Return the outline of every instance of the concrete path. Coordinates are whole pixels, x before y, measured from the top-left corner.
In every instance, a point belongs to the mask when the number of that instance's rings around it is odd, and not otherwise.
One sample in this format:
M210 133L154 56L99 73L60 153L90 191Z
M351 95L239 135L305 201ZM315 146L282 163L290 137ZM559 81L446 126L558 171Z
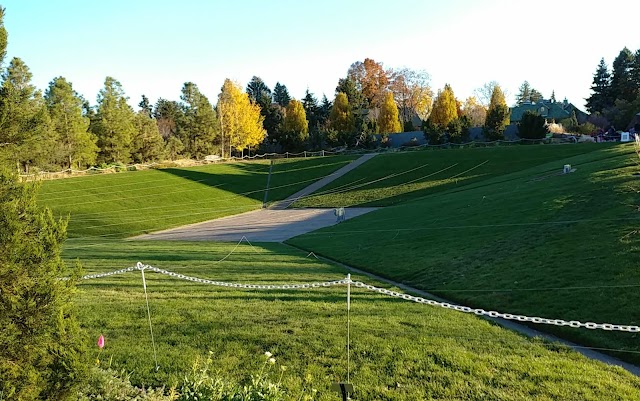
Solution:
M525 325L509 320L484 316L478 316L493 322L503 327L532 338L537 337L565 345L571 348L575 351L587 357L607 364L621 367L635 375L640 377L640 367L633 364L622 361L614 357L560 338L550 334L544 333ZM332 264L338 265L352 272L370 277L378 281L392 285L401 289L409 293L440 302L445 302L456 306L456 303L435 295L395 281L387 279L377 275L342 263L332 259L316 255L320 259ZM285 244L291 247L305 252L309 251L289 244Z
M252 242L281 242L298 235L336 224L337 220L333 209L300 209L278 210L262 209L241 214L161 231L130 238L136 240L174 240L197 241L225 241L236 242L245 237ZM376 208L345 208L345 218L349 219L376 210Z
M268 208L270 209L277 210L282 210L287 208L297 200L303 197L307 196L354 169L358 167L378 154L374 153L370 153L364 155L329 175L319 180L299 191L290 196L284 200L276 202Z

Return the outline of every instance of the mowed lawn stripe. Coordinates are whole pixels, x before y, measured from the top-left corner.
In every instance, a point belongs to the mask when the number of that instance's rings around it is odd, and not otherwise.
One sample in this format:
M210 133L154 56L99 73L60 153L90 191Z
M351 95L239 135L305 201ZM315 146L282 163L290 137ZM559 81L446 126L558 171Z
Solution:
M113 368L130 373L133 384L158 385L175 383L197 358L212 350L215 369L223 375L239 377L258 370L265 350L272 352L279 363L288 367L281 382L295 395L318 389L315 400L333 400L337 395L330 390L331 383L345 379L346 291L345 286L302 290L248 291L193 283L150 272L145 273L160 370L155 372L140 271L88 281L80 285L78 308L82 327L94 338L103 333L107 344L100 358ZM412 400L421 399L508 400L557 399L568 400L637 399L640 395L640 379L621 369L589 360L563 347L521 337L474 316L399 300L352 287L351 334L351 380L356 388L355 398L361 400ZM91 248L64 250L69 262L81 257L87 272L104 272L133 265L138 261L187 275L223 281L263 284L301 283L341 279L347 274L343 269L311 258L284 245L274 244L241 245L224 261L217 263L235 248L235 244L212 243L111 241ZM365 277L354 275L353 279L381 285Z
M108 238L120 238L244 212L261 207L265 190L270 161L251 162L210 165L190 168L174 168L89 176L47 181L43 182L38 202L51 208L56 216L70 216L69 237L74 238L90 236L100 236ZM332 156L314 158L279 160L275 161L268 201L280 200L349 163L356 156Z
M558 175L561 164L554 162L494 178L475 184L429 195L408 203L380 210L335 226L289 240L292 244L467 305L513 313L562 319L638 325L640 320L636 305L640 302L640 288L624 286L640 283L640 271L637 267L637 256L640 249L636 232L640 218L637 208L640 184L633 174L638 171L638 161L632 146L617 146L568 159L577 169L575 173ZM535 326L589 346L628 350L632 353L613 353L619 357L638 364L640 347L637 334L570 329L551 326Z
M563 162L575 156L611 148L612 144L578 144L574 145L541 145L462 149L431 150L381 154L332 183L321 192L296 202L294 207L386 206L390 206L435 193L476 183L511 172L517 171L554 161L561 169Z

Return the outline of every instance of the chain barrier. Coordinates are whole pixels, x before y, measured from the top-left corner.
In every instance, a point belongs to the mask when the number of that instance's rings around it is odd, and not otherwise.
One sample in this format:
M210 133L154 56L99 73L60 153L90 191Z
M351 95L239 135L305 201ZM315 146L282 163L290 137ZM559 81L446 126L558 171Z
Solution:
M573 320L569 321L558 319L552 319L497 312L467 307L444 302L440 302L407 294L376 287L362 282L351 283L357 287L385 295L419 303L454 310L465 313L472 313L479 316L485 316L523 322L561 326L566 326L574 328L600 329L607 331L619 331L636 333L640 331L640 326L625 325L621 325L605 323L582 322Z
M432 300L373 286L359 281L352 281L348 275L345 279L322 282L278 285L246 284L209 280L173 272L137 262L136 266L105 273L85 275L81 279L86 280L102 278L139 270L146 270L183 280L198 283L230 288L261 290L288 290L316 288L350 284L366 290L384 295L418 303L477 315L529 323L571 327L572 328L584 328L594 330L617 331L635 333L640 332L640 326L604 323L584 322L573 320L552 319L491 311ZM61 280L68 280L67 277Z

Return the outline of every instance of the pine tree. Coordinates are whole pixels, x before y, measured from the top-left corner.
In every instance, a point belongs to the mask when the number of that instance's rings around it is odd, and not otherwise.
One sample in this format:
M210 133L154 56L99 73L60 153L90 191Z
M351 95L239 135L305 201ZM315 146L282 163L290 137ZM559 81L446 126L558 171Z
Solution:
M504 131L506 127L510 122L510 112L503 93L499 85L495 85L487 113L484 130L485 138L488 140L495 140L504 139Z
M72 300L80 268L67 269L61 257L62 245L65 238L67 222L63 220L56 220L50 210L40 208L37 203L37 185L19 183L17 175L8 173L5 167L0 167L0 398L8 400L50 400L77 399L76 387L81 384L85 371L83 358L84 342L74 315ZM68 277L71 273L73 279L62 281L59 277Z
M291 98L285 85L283 85L277 82L274 88L273 97L274 102L278 104L283 107L286 107L291 99Z
M247 86L246 91L247 93L254 103L257 103L263 109L271 105L272 101L272 94L269 88L260 77L254 76L251 80Z
M2 85L0 89L0 143L9 144L4 147L10 151L6 156L27 172L30 166L44 166L53 161L55 155L50 151L54 147L55 139L47 109L41 94L31 83L32 74L24 62L18 58L13 58L2 76Z
M45 99L52 121L53 129L57 135L57 154L60 158L58 163L67 167L80 169L94 164L96 160L98 149L95 136L88 131L89 123L89 118L83 115L83 101L72 88L72 84L62 77L58 77L51 81L45 95Z
M519 88L519 92L516 96L516 105L520 105L526 102L531 102L531 87L528 81L525 80L521 85Z
M214 145L219 135L219 124L218 117L213 107L206 96L200 92L196 84L188 82L183 85L181 99L183 103L182 108L182 115L178 122L177 132L180 138L185 147L185 152L189 153L191 157L198 159L202 158L213 153L215 149Z
M164 151L164 142L160 134L157 123L148 113L145 109L141 109L135 116L134 120L135 132L132 143L132 158L135 163L144 163L156 161L162 158Z
M613 100L611 97L611 77L604 59L603 57L600 61L593 79L593 82L591 88L592 94L586 101L586 107L589 113L601 113L613 104Z
M0 7L0 66L2 66L6 55L7 39L7 33L6 29L4 25L4 20L5 8Z
M434 102L433 109L429 118L433 124L441 127L445 127L452 121L458 117L456 98L450 86L446 84L443 90L439 92Z
M388 91L381 106L380 113L378 119L378 128L380 133L395 133L402 132L402 128L399 119L399 113L392 93Z
M317 112L318 116L318 124L322 127L324 127L328 121L332 106L332 104L324 94L323 93L323 98Z
M177 135L177 127L178 121L181 121L183 117L183 111L179 103L175 101L171 101L161 98L159 98L154 108L153 115L158 125L159 132L164 139Z
M152 117L153 113L153 108L148 98L143 93L140 103L137 105L140 107L141 111L145 112L149 117Z
M318 104L316 99L314 95L307 89L304 96L302 102L308 123L310 132L318 132Z
M626 46L615 59L612 65L611 88L611 96L613 100L619 99L631 102L637 97L632 80L632 71L634 63L634 55Z
M217 110L221 119L221 128L223 140L223 149L242 151L247 148L254 147L261 144L267 134L263 126L264 117L261 115L259 106L251 102L247 93L242 91L240 87L229 79L225 79L218 101Z
M636 95L636 101L640 95L640 49L638 49L634 55L634 61L631 70L630 74L630 78L632 90Z
M97 143L100 150L98 157L98 161L109 163L116 162L126 163L130 161L132 137L135 131L133 123L135 114L132 108L128 105L126 96L120 82L111 77L107 77L105 81L104 88L100 90L98 97L98 105L96 115L90 126L90 130L95 134L98 140Z

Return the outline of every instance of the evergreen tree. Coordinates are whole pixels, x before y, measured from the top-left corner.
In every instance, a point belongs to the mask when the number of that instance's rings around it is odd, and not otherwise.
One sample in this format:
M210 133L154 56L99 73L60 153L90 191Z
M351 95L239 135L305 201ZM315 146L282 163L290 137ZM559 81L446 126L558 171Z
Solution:
M528 81L525 80L521 85L519 88L519 92L516 96L516 105L520 105L526 102L531 102L531 87Z
M294 99L289 102L286 108L284 123L284 129L288 136L288 145L295 149L300 148L304 142L308 140L309 136L309 130L305 110L301 102Z
M523 115L521 120L518 125L519 137L526 139L540 139L544 138L547 132L545 125L546 121L542 116L537 113L527 109Z
M615 59L612 66L611 87L611 96L613 100L619 99L631 102L635 99L637 95L635 92L632 77L632 71L634 63L634 55L626 46Z
M593 79L593 82L591 88L592 94L586 101L586 107L590 114L601 113L613 104L613 100L611 97L611 77L604 59L603 57L600 61Z
M485 139L492 141L493 140L504 139L504 131L506 127L510 122L510 112L506 102L504 94L499 85L495 85L487 113L484 130Z
M277 82L274 88L273 97L274 102L278 104L283 107L285 107L290 103L291 98L285 85L283 85Z
M153 117L153 107L150 103L149 99L143 94L140 102L138 105L140 108L142 112L146 113L149 117Z
M193 158L200 159L214 152L214 145L219 135L219 122L215 111L207 97L200 92L196 84L188 82L183 85L181 99L183 103L182 108L182 115L178 123L177 131L180 138L185 147L185 151Z
M536 103L540 102L543 98L543 94L534 88L532 88L530 97L532 102L535 103Z
M160 134L157 123L148 113L146 109L141 109L135 116L134 120L135 132L132 143L132 158L135 163L144 163L156 161L162 158L164 151L164 142Z
M247 93L254 103L257 103L263 109L271 105L272 101L272 94L269 88L260 77L254 76L251 80L247 86L246 91Z
M403 131L399 119L399 113L392 93L388 91L383 102L381 105L380 113L378 119L378 128L380 133L397 133Z
M308 87L302 102L308 123L310 132L317 132L319 128L318 125L318 106L317 101L314 95L310 93Z
M6 56L7 38L7 33L6 29L4 25L4 20L5 8L0 6L0 66L2 66Z
M2 76L2 85L0 89L0 143L10 144L4 146L10 150L7 156L21 168L28 172L30 166L44 166L55 157L50 150L54 147L55 139L47 109L41 94L31 83L32 75L25 63L20 58L13 58Z
M271 103L268 107L261 109L261 113L264 117L263 126L269 139L272 143L277 142L281 143L281 140L283 136L283 123L285 115L285 108L276 103Z
M72 307L72 300L80 268L67 269L61 257L62 243L65 239L67 222L63 220L56 220L50 210L40 208L37 203L37 185L18 183L18 177L0 166L0 399L13 400L77 400L76 387L82 383L85 369L82 356L84 344ZM64 281L59 277L68 277L71 273L72 278Z
M158 125L159 132L164 139L177 135L177 127L178 121L181 121L183 117L183 111L179 103L175 101L171 101L161 98L159 98L154 108L153 115Z
M319 126L324 127L328 121L332 106L331 102L327 98L323 93L323 98L319 107L317 111L318 121Z
M97 100L98 104L96 115L90 126L90 130L95 134L98 140L97 143L100 150L97 161L106 163L119 162L125 163L130 161L132 140L135 130L133 123L135 114L132 108L128 105L126 96L120 82L111 77L107 77L105 81L104 88L100 90Z
M556 103L556 101L555 90L552 90L552 94L551 95L550 100L552 103Z
M83 101L72 88L72 84L62 77L58 77L51 81L45 95L45 99L52 122L52 126L57 138L57 155L62 159L57 162L69 168L75 167L79 169L95 164L98 150L95 136L88 131L89 123L89 118L83 115Z
M634 55L634 61L631 69L630 76L632 90L636 95L636 100L640 94L640 49L638 49Z
M458 117L457 104L452 88L447 83L443 90L439 92L434 102L433 109L429 118L433 124L441 127L445 127L452 121Z

